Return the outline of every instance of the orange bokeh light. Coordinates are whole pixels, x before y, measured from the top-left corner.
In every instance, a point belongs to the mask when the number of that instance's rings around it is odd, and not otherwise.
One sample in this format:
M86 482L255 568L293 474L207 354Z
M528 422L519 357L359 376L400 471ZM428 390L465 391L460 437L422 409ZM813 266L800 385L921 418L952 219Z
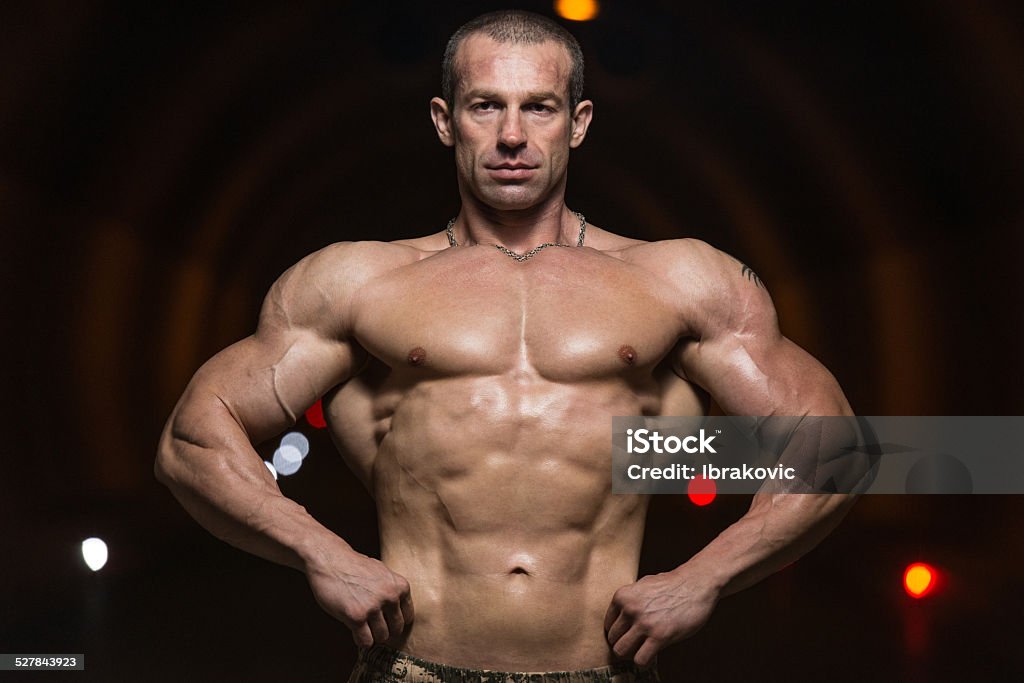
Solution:
M586 21L594 19L597 15L599 11L599 3L595 0L556 0L554 8L557 14L563 18L572 21Z
M911 596L915 598L922 598L929 594L935 587L937 576L936 570L928 564L918 562L908 566L904 573L903 581L906 592Z

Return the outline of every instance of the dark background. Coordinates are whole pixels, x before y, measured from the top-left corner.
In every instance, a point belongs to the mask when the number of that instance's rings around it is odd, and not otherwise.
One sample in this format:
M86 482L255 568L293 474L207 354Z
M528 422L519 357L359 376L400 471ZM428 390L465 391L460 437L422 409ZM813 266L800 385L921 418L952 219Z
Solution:
M278 275L301 256L336 240L410 237L438 230L458 209L451 152L438 143L427 115L445 39L460 23L496 4L14 2L0 8L0 202L5 444L0 486L0 652L85 652L89 680L345 680L355 652L348 632L316 607L301 575L237 552L204 533L152 478L152 459L163 422L192 373L209 355L252 330L263 294ZM1024 19L1019 3L942 1L893 3L605 2L598 20L573 27L588 60L586 95L596 102L591 134L571 162L568 203L598 225L642 239L698 236L750 263L770 287L786 333L832 368L859 413L867 415L1022 415L1024 292L1018 254L1024 243ZM724 600L705 630L660 657L664 680L815 680L1000 678L1024 672L1021 638L1024 503L1016 496L872 496L815 552L750 591ZM362 551L376 552L373 503L343 466L324 433L301 422L314 447L302 470L280 487ZM745 510L746 499L720 498L707 508L660 496L652 511L641 572L663 571L685 560ZM901 571L912 560L928 560L943 571L943 590L917 603L901 592ZM82 564L78 544L89 535L101 535L112 549L108 566L95 575ZM550 3L518 4L551 15Z

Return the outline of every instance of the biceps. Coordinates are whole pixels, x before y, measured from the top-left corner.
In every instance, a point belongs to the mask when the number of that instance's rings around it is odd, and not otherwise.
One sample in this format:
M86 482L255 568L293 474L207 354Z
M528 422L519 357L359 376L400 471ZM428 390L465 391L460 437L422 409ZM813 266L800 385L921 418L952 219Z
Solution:
M301 414L328 390L349 377L353 364L353 352L350 344L321 338L313 332L303 330L249 337L220 352L200 368L190 386L190 391L203 395L206 401L221 403L242 428L253 443L258 443L278 433L294 423Z
M850 414L845 398L831 373L807 352L782 335L769 335L753 338L730 335L708 342L696 342L683 349L681 363L686 374L709 392L727 413L738 415L817 415Z

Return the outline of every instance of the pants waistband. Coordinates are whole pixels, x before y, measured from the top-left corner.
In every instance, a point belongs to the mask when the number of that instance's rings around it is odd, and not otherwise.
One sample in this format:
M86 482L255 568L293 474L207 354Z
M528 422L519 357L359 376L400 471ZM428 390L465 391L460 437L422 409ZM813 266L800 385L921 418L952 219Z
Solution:
M643 668L631 663L621 663L587 670L544 672L515 672L469 669L427 661L402 652L379 646L361 651L354 671L348 683L661 683L655 668Z

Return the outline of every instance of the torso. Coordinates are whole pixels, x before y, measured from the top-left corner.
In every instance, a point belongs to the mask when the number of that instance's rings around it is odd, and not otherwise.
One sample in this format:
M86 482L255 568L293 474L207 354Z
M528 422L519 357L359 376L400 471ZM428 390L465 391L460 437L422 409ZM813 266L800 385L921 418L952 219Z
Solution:
M328 411L334 436L352 468L373 494L378 505L383 562L410 581L416 616L413 626L391 645L417 656L458 666L512 670L560 670L600 666L614 660L604 637L602 621L614 590L635 580L648 499L610 494L611 417L616 415L700 414L705 407L700 395L667 368L666 357L685 333L668 289L644 266L644 242L634 247L604 252L591 248L549 248L521 264L485 245L423 252L404 263L366 283L353 298L353 337L372 357L364 370L329 397Z

